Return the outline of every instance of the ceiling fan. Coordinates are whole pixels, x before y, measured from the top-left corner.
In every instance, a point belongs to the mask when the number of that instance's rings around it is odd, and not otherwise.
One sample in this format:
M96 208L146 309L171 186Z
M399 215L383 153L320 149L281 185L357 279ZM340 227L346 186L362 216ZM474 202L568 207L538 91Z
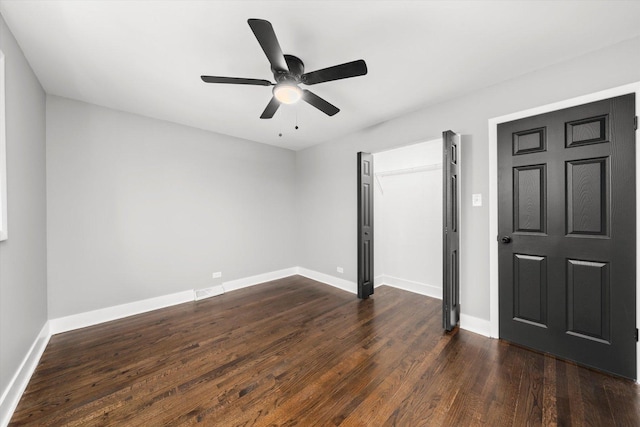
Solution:
M283 54L271 23L261 19L249 19L248 23L269 61L276 83L272 83L268 80L245 78L210 76L201 76L202 81L208 83L238 84L264 86L274 86L272 98L260 117L262 119L269 119L273 117L281 103L288 104L296 103L301 99L330 116L334 115L341 110L309 90L299 88L299 84L311 85L336 80L359 76L367 74L367 67L364 60L358 60L322 69L304 74L304 64L297 56Z

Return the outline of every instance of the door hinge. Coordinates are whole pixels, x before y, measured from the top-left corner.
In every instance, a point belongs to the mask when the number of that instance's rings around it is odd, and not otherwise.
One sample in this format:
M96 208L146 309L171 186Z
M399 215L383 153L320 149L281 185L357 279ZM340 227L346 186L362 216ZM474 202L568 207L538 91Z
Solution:
M639 331L637 327L635 330L635 339L637 343L639 340Z
M638 130L638 116L635 116L634 119L634 130Z

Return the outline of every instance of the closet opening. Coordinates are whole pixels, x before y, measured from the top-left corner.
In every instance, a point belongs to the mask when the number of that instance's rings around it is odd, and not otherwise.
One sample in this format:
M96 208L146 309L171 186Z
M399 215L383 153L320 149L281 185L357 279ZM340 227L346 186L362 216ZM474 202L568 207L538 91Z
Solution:
M373 155L374 170L373 177L373 214L375 250L374 255L374 288L383 284L436 298L442 299L443 263L442 248L443 230L443 187L442 138L375 153Z
M374 293L376 287L384 284L442 300L442 322L444 330L451 331L460 323L460 258L461 154L460 135L449 130L444 132L441 139L432 140L371 154L363 152L358 152L357 207L358 259L358 298L366 299Z

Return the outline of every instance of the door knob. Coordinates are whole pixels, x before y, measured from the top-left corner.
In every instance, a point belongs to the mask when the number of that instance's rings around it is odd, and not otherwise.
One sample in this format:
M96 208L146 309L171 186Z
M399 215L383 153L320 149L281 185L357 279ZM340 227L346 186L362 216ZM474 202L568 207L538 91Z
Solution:
M511 242L511 238L508 236L504 236L500 238L500 240L503 244L507 244Z

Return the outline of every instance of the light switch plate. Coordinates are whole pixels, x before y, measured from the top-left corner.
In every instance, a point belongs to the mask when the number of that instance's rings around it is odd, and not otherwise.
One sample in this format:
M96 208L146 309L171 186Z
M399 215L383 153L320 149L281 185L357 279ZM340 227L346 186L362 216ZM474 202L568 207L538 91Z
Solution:
M478 193L479 194L473 194L472 197L472 206L474 207L478 207L482 206L482 194Z

